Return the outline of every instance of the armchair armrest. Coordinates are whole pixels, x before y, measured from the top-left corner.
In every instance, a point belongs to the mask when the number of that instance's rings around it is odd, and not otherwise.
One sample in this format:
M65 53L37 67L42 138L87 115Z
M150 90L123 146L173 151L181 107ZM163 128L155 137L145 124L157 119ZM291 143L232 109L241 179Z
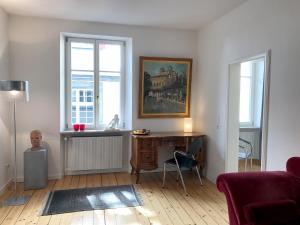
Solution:
M244 212L247 224L260 225L284 224L288 225L289 224L300 224L300 212L295 201L287 199L288 200L281 200L267 201L257 202L249 204L244 207Z

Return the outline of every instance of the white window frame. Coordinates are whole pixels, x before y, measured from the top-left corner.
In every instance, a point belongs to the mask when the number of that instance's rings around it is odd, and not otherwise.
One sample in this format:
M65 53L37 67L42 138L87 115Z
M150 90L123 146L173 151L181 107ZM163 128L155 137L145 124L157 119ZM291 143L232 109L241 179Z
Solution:
M249 109L250 121L248 122L240 122L240 126L243 127L253 127L254 125L254 112L255 96L254 98L255 90L255 81L256 73L254 72L256 68L255 69L255 65L256 65L254 61L252 61L251 66L251 74L252 72L250 79L250 104ZM242 78L242 75L241 76Z
M126 42L122 40L118 39L119 40L114 40L87 38L67 37L65 38L66 50L65 66L66 70L66 90L65 95L66 103L65 110L66 120L67 124L66 125L69 129L73 127L72 122L72 103L71 76L71 42L92 43L94 46L94 125L86 125L86 129L97 129L101 130L105 128L106 124L99 124L99 66L98 61L99 63L99 49L98 47L100 43L120 44L121 48L121 59L120 82L120 105L119 126L124 125L125 109L125 91L126 91L125 87L126 83L125 54Z

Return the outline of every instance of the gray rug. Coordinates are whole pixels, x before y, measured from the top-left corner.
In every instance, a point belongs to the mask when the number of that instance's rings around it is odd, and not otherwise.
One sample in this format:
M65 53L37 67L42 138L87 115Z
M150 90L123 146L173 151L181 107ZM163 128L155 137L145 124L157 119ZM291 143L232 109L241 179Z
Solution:
M93 210L106 209L117 208L132 207L142 205L142 202L134 186L132 185L123 185L119 186L100 187L92 188L75 189L65 190L59 190L51 192L49 196L44 209L42 215L51 215L72 212Z

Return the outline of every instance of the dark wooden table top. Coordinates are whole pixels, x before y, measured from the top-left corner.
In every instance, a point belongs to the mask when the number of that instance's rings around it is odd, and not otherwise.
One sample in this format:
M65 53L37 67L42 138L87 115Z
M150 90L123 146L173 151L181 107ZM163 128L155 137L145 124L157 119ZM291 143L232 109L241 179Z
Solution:
M146 135L142 135L132 134L132 137L137 138L168 138L185 137L198 137L205 136L201 133L197 132L151 132L150 134Z

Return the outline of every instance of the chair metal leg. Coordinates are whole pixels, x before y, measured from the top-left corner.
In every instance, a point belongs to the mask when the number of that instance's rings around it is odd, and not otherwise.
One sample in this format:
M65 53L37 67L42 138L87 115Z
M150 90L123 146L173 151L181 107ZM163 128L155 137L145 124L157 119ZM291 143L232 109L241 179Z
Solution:
M247 170L247 162L248 160L246 156L245 161L245 173Z
M177 167L179 174L183 187L186 194L187 195L186 187L184 182L182 174L179 166L177 164Z
M163 172L163 182L162 186L164 189L165 184L166 170L166 163L164 163Z
M253 157L251 155L250 162L250 166L252 170L253 164Z
M203 184L199 171L198 166L196 166L196 170L199 180L201 184L202 186Z

